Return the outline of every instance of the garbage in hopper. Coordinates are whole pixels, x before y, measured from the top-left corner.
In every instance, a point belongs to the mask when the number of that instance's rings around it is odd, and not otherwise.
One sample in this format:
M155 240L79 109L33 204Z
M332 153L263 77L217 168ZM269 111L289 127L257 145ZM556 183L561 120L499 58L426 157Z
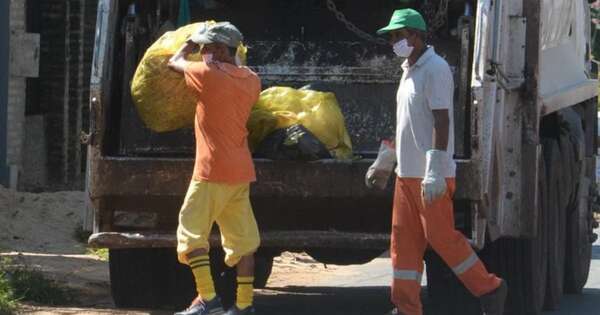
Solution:
M169 69L167 65L169 58L186 42L189 37L201 27L202 23L215 24L214 20L184 26L174 31L165 33L153 44L149 47L138 66L131 83L131 95L141 119L148 128L156 132L165 132L193 126L197 98L193 91L188 88L181 75ZM237 48L237 56L245 65L247 48L242 44ZM198 52L190 55L186 59L193 61L202 61L202 55Z
M333 157L337 159L352 159L352 144L346 128L344 118L336 98L334 94L329 92L321 92L310 90L302 90L286 87L272 87L262 92L258 101L253 109L248 123L250 148L254 151L267 136L277 129L284 129L297 124L304 126L328 149Z
M324 145L309 131L302 125L296 124L284 129L277 129L262 140L255 152L255 157L260 158L265 158L275 160L295 160L312 161L322 159L331 159L332 157L330 153Z

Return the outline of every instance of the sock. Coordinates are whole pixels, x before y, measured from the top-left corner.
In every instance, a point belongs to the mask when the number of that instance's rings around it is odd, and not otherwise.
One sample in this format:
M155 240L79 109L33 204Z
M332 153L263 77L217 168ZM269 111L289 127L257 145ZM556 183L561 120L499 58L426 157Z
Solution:
M236 305L238 309L242 310L252 305L253 301L253 287L254 277L237 277L237 294Z
M210 268L209 255L203 255L201 256L197 256L189 259L189 264L192 270L195 280L197 293L202 297L203 301L210 301L216 297L213 281Z

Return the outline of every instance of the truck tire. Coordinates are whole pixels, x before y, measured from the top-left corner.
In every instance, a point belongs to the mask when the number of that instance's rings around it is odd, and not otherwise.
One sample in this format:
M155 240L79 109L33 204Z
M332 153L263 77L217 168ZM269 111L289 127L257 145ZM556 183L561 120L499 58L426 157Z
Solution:
M550 219L547 215L547 205L549 194L547 187L545 162L542 158L539 162L538 191L539 195L538 210L538 236L532 239L500 239L486 246L486 248L479 254L489 270L505 280L509 286L508 297L504 314L538 315L542 313L544 303L547 278L548 258L548 224Z
M196 296L195 284L192 272L189 267L178 262L175 248L140 248L138 249L109 249L109 266L111 286L111 291L115 305L120 308L181 309L185 309ZM236 277L235 270L226 266L223 261L224 254L221 248L215 248L210 251L211 271L216 291L226 308L233 305L236 287Z
M263 254L259 251L255 256L255 260L254 287L261 289L266 287L267 283L272 271L273 263L274 256L267 254Z
M593 229L591 220L593 216L591 212L589 198L592 180L588 179L586 173L587 167L585 158L579 161L574 157L571 169L574 180L572 184L573 190L572 197L567 209L567 238L564 287L565 293L580 294L588 278L592 252L592 245L590 238ZM575 157L575 148L581 145L580 141L584 141L571 134L570 139L570 148L573 156ZM584 134L581 125L573 124L569 124L570 129L577 128L582 130L569 130L570 133Z
M592 131L591 135L584 130L585 123L582 119L584 113L579 113L570 107L561 111L559 115L562 120L561 126L560 145L563 169L571 179L569 187L563 187L563 192L570 188L570 196L566 209L567 222L564 288L565 293L581 293L588 277L591 258L592 245L589 238L593 234L591 205L589 201L590 189L594 174L589 172L593 172L593 168L588 168L586 164L587 160L583 151L586 145L586 139L597 134L595 124L588 126ZM595 112L596 104L586 104Z
M424 299L423 306L426 314L464 315L481 315L481 309L479 300L472 295L465 287L437 253L429 249L425 254L427 281L427 296L431 299L431 303Z
M548 194L546 212L549 218L549 224L548 237L549 241L548 254L548 275L544 308L547 310L554 310L558 308L563 294L565 269L566 231L566 208L563 208L568 193L562 189L569 190L570 187L564 187L562 176L564 172L561 163L561 156L558 142L553 139L547 139L543 141L543 152L546 165L546 171L548 190ZM570 182L565 184L570 186Z
M590 241L591 216L588 202L589 188L589 184L582 180L578 189L581 199L577 200L573 207L574 209L568 213L567 224L567 253L566 257L564 285L565 293L576 294L580 294L587 281L592 257L592 244Z
M109 266L111 286L111 292L116 307L123 308L179 308L187 306L194 297L194 284L191 272L187 267L178 263L174 249L162 249L141 248L137 249L109 249Z

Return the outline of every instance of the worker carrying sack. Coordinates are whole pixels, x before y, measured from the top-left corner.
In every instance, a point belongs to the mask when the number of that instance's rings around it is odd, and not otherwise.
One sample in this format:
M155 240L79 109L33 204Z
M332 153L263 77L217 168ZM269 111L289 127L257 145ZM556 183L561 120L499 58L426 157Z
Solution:
M213 21L200 22L184 26L174 31L165 33L153 44L149 47L138 66L131 83L131 95L140 117L148 128L156 132L165 132L193 126L197 99L195 92L187 86L181 74L174 72L167 67L168 61L175 53L198 29L206 24L217 24ZM245 65L247 48L241 43L237 50L237 58ZM200 51L189 55L187 59L191 61L202 61Z
M352 159L352 144L346 128L344 118L334 93L306 90L300 90L287 87L271 87L261 93L259 100L252 110L248 123L249 136L248 138L250 147L254 153L263 140L276 129L285 129L294 125L301 125L313 134L326 148L335 159Z

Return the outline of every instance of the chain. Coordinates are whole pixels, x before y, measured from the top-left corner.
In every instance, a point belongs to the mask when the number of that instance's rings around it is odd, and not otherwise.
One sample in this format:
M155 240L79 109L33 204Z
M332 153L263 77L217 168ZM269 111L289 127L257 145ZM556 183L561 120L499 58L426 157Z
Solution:
M333 0L327 0L327 7L335 16L337 20L343 23L348 30L352 32L360 38L368 41L376 43L382 45L389 45L384 39L373 36L366 32L360 29L354 24L347 19L343 13L338 10Z
M447 18L448 0L439 0L439 4L436 11L436 5L430 0L426 0L422 7L423 14L425 18L428 22L428 27L430 34L436 31L443 26L446 22Z
M428 23L428 27L429 33L433 33L442 27L446 22L447 18L448 0L439 0L439 5L437 6L430 0L425 0L422 8L423 14ZM360 38L372 42L383 45L388 45L387 41L381 38L376 37L360 29L354 24L346 18L346 17L342 12L338 10L333 0L327 0L327 7L335 16L337 20L343 23L348 30L352 32Z

